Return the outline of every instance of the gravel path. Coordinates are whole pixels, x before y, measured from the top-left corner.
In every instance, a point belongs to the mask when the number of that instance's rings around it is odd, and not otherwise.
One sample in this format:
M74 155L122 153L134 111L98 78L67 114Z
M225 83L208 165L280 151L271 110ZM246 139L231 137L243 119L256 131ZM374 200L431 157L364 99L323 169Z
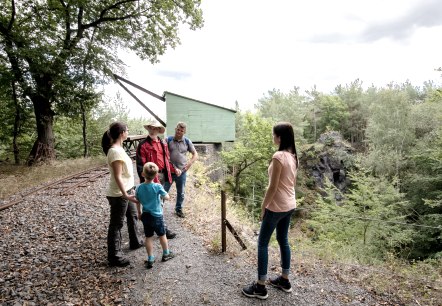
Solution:
M178 233L177 237L170 241L170 249L177 254L176 258L164 263L159 260L161 256L159 241L155 241L155 251L157 261L152 269L146 270L143 265L146 255L144 248L133 251L129 251L127 233L123 236L124 248L132 263L127 268L108 268L106 258L106 239L109 209L104 195L108 177L100 179L91 186L79 189L74 196L57 196L50 193L33 197L9 209L0 212L0 305L261 305L399 305L356 286L343 283L324 271L313 274L295 273L292 277L293 293L289 294L269 287L269 298L265 301L243 297L240 289L256 277L256 268L249 253L245 252L236 256L210 253L206 247L203 238L196 235L184 224L183 220L174 216L170 205L165 209L165 217L169 227ZM186 205L193 205L190 198ZM142 223L138 225L142 233ZM270 261L270 266L278 264ZM170 194L174 197L174 188Z

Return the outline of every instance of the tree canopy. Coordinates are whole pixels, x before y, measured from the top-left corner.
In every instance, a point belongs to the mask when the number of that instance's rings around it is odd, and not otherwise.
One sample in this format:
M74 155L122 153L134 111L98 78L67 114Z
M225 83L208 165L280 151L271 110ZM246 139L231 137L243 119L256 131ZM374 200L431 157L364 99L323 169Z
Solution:
M2 0L0 15L0 71L6 71L11 74L13 82L17 86L18 98L29 99L32 103L36 121L37 138L29 156L30 163L55 157L54 143L53 120L55 115L74 111L80 105L73 102L81 99L93 101L94 85L110 76L112 71L121 70L123 62L118 58L118 50L132 50L142 59L156 63L168 48L175 48L179 43L179 24L186 24L192 29L200 28L203 24L202 13L199 0L163 0L159 1L121 0L86 1L80 0L51 0L47 1L37 0L8 1Z

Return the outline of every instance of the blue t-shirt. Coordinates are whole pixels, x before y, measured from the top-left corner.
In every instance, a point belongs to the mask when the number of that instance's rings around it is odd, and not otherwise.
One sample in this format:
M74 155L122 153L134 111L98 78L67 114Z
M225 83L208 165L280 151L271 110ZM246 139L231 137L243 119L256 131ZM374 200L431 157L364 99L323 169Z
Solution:
M135 195L142 205L143 209L143 212L147 212L154 216L159 217L163 215L162 202L160 197L164 197L167 193L161 184L151 182L149 183L143 183L138 186L135 191Z

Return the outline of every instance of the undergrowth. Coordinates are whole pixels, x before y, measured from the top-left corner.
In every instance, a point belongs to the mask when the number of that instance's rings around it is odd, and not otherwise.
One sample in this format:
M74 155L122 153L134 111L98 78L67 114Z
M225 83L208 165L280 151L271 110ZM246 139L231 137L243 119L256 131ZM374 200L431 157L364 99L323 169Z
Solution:
M320 271L335 276L343 282L356 284L379 295L388 295L391 299L400 304L411 305L427 305L432 306L441 305L442 297L442 259L410 262L396 258L392 255L382 261L373 257L368 253L358 252L356 246L348 246L331 242L318 244L312 241L308 234L306 223L304 219L293 219L289 237L292 248L292 270L296 279L296 274L305 273L312 273ZM214 183L209 181L205 173L205 167L199 162L191 170L186 191L188 202L186 206L188 217L185 222L190 228L203 237L207 248L214 252L221 252L221 193L222 179ZM231 233L227 230L227 255L232 256L242 256L245 260L256 264L256 245L260 224L245 207L232 201L232 196L227 194L227 218L249 249L243 251ZM273 246L269 252L269 269L279 270L279 250L274 234L269 245Z

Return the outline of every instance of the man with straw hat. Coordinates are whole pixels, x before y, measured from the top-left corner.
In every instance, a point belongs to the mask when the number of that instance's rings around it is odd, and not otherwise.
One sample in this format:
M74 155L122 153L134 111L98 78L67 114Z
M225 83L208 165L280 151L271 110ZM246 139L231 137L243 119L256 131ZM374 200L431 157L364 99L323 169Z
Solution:
M170 162L170 157L167 143L157 135L165 133L165 127L161 125L158 121L151 121L151 122L143 126L149 133L147 137L139 143L136 153L136 158L137 172L141 182L144 182L144 178L142 174L144 164L148 162L153 162L159 167L158 175L152 180L156 183L160 183L164 186L166 181L172 184L172 172L178 176L182 174L179 169L175 169ZM172 239L177 235L168 229L166 231L166 236L168 239Z

